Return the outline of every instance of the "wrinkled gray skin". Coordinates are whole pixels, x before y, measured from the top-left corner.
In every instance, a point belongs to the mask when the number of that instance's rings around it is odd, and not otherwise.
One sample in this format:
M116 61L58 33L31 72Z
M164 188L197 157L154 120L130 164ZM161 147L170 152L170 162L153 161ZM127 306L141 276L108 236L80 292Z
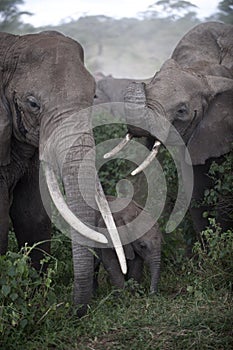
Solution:
M0 71L1 77L0 132L0 251L3 255L7 249L9 222L10 214L19 246L23 246L26 241L30 246L36 242L50 238L51 225L42 203L39 190L39 153L42 158L43 148L52 132L62 123L66 125L66 121L72 113L78 113L82 109L90 106L93 102L95 87L94 79L84 67L84 57L82 47L75 41L56 32L41 32L43 33L21 36L17 36L4 33L0 33ZM70 126L66 126L66 136L77 134L77 139L64 163L59 165L68 204L73 213L86 223L94 225L95 221L95 210L87 206L80 193L77 181L77 176L81 160L94 144L90 121L85 119L87 127L85 133L78 134L80 128L69 130ZM79 311L80 316L84 313L91 297L93 278L93 254L85 247L72 240L74 272L74 301L76 305L85 305ZM89 199L95 203L93 183L95 167L95 158L87 160L84 189ZM40 251L33 251L32 260L35 267L39 269L39 262L43 255ZM49 243L45 243L39 247L49 252ZM55 151L58 160L62 148ZM83 120L78 120L78 124L84 124Z
M95 95L94 104L106 103L113 102L123 102L124 100L124 94L127 87L133 80L132 79L122 78L116 78L109 76L103 78L96 81L96 91Z
M155 74L150 83L145 85L131 84L125 96L125 101L136 103L137 107L133 114L131 109L126 108L126 114L128 125L133 120L137 127L128 127L134 135L141 136L148 135L142 129L145 125L153 137L157 138L156 130L158 114L155 113L159 110L175 126L185 142L191 155L194 173L194 180L193 199L199 201L203 198L204 190L212 185L211 181L206 174L213 159L218 162L222 162L222 156L230 151L233 140L233 26L216 22L208 22L199 25L190 30L181 40L176 47L171 58L164 63L159 72ZM208 223L207 219L202 218L202 212L208 208L191 208L191 213L197 232L203 230ZM219 220L224 228L232 227L232 222L227 221L219 211ZM167 129L162 141L168 144L173 144L172 136ZM184 174L188 165L184 164L182 170ZM190 185L186 182L185 187ZM151 110L155 112L152 116Z
M110 105L103 106L105 112L110 113L115 117L124 117L124 107L121 105L111 105L109 104L119 102L124 103L124 96L127 88L131 82L135 80L126 78L115 78L111 76L107 76L101 79L96 79L96 89L94 101L94 105L103 104L108 104ZM145 79L143 82L147 82L151 79ZM142 82L141 80L136 80L138 82Z
M151 277L150 292L153 293L157 292L160 272L161 254L161 242L162 236L158 225L156 222L151 229L139 238L124 246L124 250L127 261L128 272L126 276L122 274L118 260L114 249L108 248L97 249L97 254L104 267L109 275L111 284L118 289L124 288L125 279L133 279L140 283L142 278L144 261L148 265ZM143 208L134 201L131 201L129 205L122 210L118 212L113 213L113 217L121 235L123 234L127 236L131 233L126 225L135 219L142 212ZM104 227L103 219L97 214L97 227ZM95 288L98 286L98 273L99 265L96 264ZM149 214L145 213L143 218L149 223L152 219ZM107 196L111 208L111 201L115 199L115 197ZM124 229L120 231L120 227L124 227Z

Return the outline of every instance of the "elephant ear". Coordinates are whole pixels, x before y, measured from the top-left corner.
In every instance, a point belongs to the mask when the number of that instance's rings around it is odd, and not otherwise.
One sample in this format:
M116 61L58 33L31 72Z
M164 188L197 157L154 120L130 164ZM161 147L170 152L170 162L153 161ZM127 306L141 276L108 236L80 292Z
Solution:
M212 157L218 157L228 152L232 149L233 135L233 79L214 76L206 76L207 82L211 90L211 99L207 110L205 113L204 117L191 136L187 145L188 150L190 154L193 165L204 164L206 160ZM186 160L188 161L186 155Z
M4 65L5 58L6 54L11 46L15 43L18 37L14 35L6 33L0 33L0 166L4 166L10 164L11 141L12 127L12 123L11 119L7 110L7 103L4 92L4 83L5 79L4 74L9 75Z

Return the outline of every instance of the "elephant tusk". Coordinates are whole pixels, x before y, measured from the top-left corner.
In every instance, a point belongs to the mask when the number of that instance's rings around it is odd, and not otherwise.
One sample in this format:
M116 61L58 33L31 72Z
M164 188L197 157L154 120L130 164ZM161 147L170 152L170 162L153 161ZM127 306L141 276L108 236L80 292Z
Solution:
M142 171L154 160L157 155L159 148L162 142L156 141L153 146L153 147L151 151L144 161L133 171L131 173L132 176L134 176Z
M90 228L81 222L73 213L69 208L66 203L64 199L60 190L59 185L54 172L47 164L44 169L45 173L46 180L51 197L56 207L61 215L71 227L72 227L82 235L86 237L99 243L103 243L104 244L108 243L107 238L102 234Z
M109 158L115 155L123 149L129 142L133 137L133 135L129 133L127 133L123 140L115 147L111 151L107 153L103 156L104 158L105 159Z
M117 228L114 221L110 208L104 193L100 182L98 180L96 190L97 192L96 197L96 201L102 215L103 219L110 234L111 239L115 250L118 257L119 263L123 274L127 274L127 267L126 260L124 252L122 245Z

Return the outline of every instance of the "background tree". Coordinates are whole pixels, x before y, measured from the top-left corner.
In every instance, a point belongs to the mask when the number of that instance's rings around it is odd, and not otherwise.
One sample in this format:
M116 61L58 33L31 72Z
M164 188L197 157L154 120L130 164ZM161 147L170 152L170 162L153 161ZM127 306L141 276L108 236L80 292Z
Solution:
M197 6L193 4L188 1L178 0L158 0L153 4L148 7L148 9L147 14L150 15L154 17L164 17L169 18L175 20L180 18L183 17L189 13L190 13L190 9L197 8Z
M222 21L226 23L233 24L233 0L224 0L220 2L219 1L218 10L221 11L216 14L217 19Z
M20 21L21 14L22 15L32 15L32 13L25 11L20 11L19 7L18 6L23 4L25 2L22 0L1 0L0 3L0 31L11 32L19 31L21 27L25 26L24 25L22 21Z

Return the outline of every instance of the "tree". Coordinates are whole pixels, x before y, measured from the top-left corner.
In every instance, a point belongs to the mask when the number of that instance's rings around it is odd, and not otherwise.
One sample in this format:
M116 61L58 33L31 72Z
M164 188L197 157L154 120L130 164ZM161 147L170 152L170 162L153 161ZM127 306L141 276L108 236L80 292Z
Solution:
M226 23L233 24L233 0L224 0L220 2L218 6L219 13L217 13L217 19L218 19Z
M193 4L188 1L180 0L158 0L153 4L148 7L148 10L144 13L146 18L147 17L155 18L158 17L164 17L176 20L185 16L189 13L191 8L197 8L197 6ZM196 12L192 12L192 14L194 13Z
M32 15L32 13L25 11L20 11L18 7L18 6L23 4L25 2L22 0L1 0L0 3L0 31L13 31L18 28L23 24L20 20L20 16L25 14L28 15Z

